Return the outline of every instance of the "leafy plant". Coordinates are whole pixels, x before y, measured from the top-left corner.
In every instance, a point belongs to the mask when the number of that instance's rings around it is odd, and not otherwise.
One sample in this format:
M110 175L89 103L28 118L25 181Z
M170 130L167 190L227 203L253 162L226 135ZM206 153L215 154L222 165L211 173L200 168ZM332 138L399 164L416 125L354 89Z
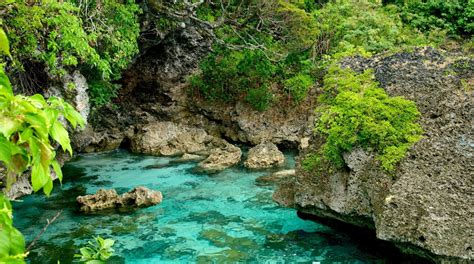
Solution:
M113 255L114 249L112 248L115 242L114 240L110 239L104 239L98 236L92 241L88 241L88 246L80 248L80 254L75 254L74 257L78 258L78 260L87 264L98 264L103 263Z
M322 149L324 157L338 167L344 166L342 154L358 146L376 153L383 168L388 171L393 170L395 166L405 155L409 148L416 142L422 138L422 129L416 122L420 115L414 103L401 97L389 97L385 91L375 82L372 71L368 70L361 74L357 74L349 69L341 69L337 65L333 65L324 79L324 93L320 98L323 105L317 110L321 115L315 129L319 133L326 136L326 142Z
M89 90L88 91L91 97L91 101L92 105L96 107L100 107L109 103L117 96L118 85L113 84L109 82L99 81L89 81L88 86Z
M291 97L296 103L299 103L305 99L309 90L312 86L313 84L313 80L309 75L303 74L298 74L295 76L285 80L284 82L284 86L285 90Z
M397 5L399 8L400 15L404 22L413 27L421 30L425 32L438 29L446 30L453 35L468 35L474 33L474 2L470 0L459 0L453 1L435 0L425 1L419 0L405 1L398 0L394 1L390 1Z
M24 263L23 259L26 257L25 250L25 242L22 234L13 226L12 215L12 207L10 203L3 193L0 193L0 263Z
M40 4L34 4L21 0L12 0L0 5L5 12L0 13L0 17L9 35L13 47L11 51L13 61L12 68L12 77L24 91L31 91L30 87L23 87L36 83L33 73L40 72L45 68L48 75L56 78L78 68L90 79L94 79L106 82L120 78L121 71L127 67L134 55L138 53L137 39L139 34L138 14L142 11L132 0L112 0L90 1L79 0L65 1L44 1Z

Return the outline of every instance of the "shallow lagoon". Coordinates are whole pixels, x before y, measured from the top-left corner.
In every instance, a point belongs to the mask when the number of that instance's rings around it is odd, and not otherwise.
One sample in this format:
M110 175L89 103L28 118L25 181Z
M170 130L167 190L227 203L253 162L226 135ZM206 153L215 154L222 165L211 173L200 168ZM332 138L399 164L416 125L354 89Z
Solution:
M366 250L366 246L359 244L345 234L314 222L300 219L295 210L280 207L271 200L273 187L256 185L254 180L270 171L249 171L240 166L212 175L198 174L193 171L195 163L173 163L171 158L136 155L123 151L109 153L84 155L68 163L64 168L65 180L61 188L58 183L51 196L47 198L43 195L32 195L15 204L15 224L25 236L27 241L31 241L46 223L47 219L52 218L60 209L64 210L58 220L51 225L36 244L29 257L32 263L71 263L74 252L96 235L117 240L114 248L117 256L112 259L110 263L187 263L191 262L214 263L250 262L255 263L309 263L313 262L330 263L338 262L351 263L386 262L385 258ZM95 193L99 188L116 188L120 194L139 185L162 191L164 198L163 203L153 207L125 212L111 211L85 215L78 212L74 197L79 195ZM293 155L287 154L286 168L294 167Z

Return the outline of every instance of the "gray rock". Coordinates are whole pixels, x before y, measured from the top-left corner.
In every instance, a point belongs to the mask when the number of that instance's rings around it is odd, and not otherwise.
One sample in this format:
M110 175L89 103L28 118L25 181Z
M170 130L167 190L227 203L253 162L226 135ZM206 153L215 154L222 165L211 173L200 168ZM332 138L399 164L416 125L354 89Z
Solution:
M141 131L134 135L131 142L131 148L133 152L143 153L148 154L170 156L181 155L185 153L195 153L205 151L213 139L212 137L207 134L205 130L178 124L171 122L155 122L142 127Z
M285 159L283 154L276 145L270 142L265 142L267 143L262 143L254 147L249 150L247 159L244 163L244 166L248 168L255 169L269 168L273 167L278 166L284 163Z
M242 152L241 152L240 148L227 143L225 147L212 149L208 158L207 158L198 164L197 169L202 172L211 173L215 173L221 171L225 169L233 166L239 163L241 159Z
M473 142L472 117L473 102L472 91L463 87L461 80L472 80L474 72L474 60L455 54L444 54L432 49L421 49L411 53L404 53L376 56L372 58L349 58L342 62L343 66L361 71L367 68L373 68L378 82L392 96L402 96L415 102L422 115L420 122L425 132L424 138L411 148L406 158L401 161L395 172L388 173L380 169L379 163L371 154L360 149L356 149L343 156L348 168L334 171L324 167L308 173L298 165L295 181L288 183L283 183L274 195L274 199L284 205L292 206L304 212L375 229L378 238L394 242L403 250L426 256L435 257L437 262L467 262L474 259L474 207L472 201L474 201L474 146L465 142ZM324 142L323 138L312 136L309 148L300 155L318 150ZM445 74L453 71L457 74Z

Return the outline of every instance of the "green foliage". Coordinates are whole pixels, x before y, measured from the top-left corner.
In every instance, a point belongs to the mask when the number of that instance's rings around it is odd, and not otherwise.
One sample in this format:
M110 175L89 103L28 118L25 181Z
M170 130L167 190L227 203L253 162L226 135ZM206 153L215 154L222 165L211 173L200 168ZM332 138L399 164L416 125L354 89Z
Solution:
M378 154L378 159L385 170L389 171L394 169L396 164L404 157L409 147L422 138L422 129L416 122L420 115L414 103L399 97L389 97L383 89L378 87L370 70L359 75L348 69L342 69L337 66L333 65L324 79L324 86L325 94L320 98L323 105L319 110L321 116L315 130L326 136L326 142L323 147L323 155L336 166L340 167L344 165L342 154L357 146L373 151Z
M456 0L452 1L438 0L425 1L419 0L403 1L399 0L397 1L393 1L399 8L400 15L404 22L415 28L419 29L425 32L438 29L446 30L453 35L472 35L474 32L474 1L470 0Z
M51 175L51 168L61 181L62 175L60 167L55 158L56 153L49 140L54 140L62 147L63 151L68 151L72 156L72 150L68 133L59 119L62 115L74 128L78 125L83 126L84 121L81 115L69 104L60 98L51 97L46 100L39 93L30 97L19 95L14 95L9 80L1 66L0 69L0 160L7 169L7 190L16 179L16 175L23 173L27 169L31 168L31 179L34 192L43 188L44 193L49 195L53 186Z
M49 195L53 187L51 168L62 182L62 172L59 164L55 158L56 154L50 140L53 140L61 146L64 151L72 152L68 133L59 119L62 115L74 128L78 125L83 126L84 121L81 115L70 105L59 98L51 97L46 101L41 95L37 94L30 97L13 94L10 82L4 71L2 63L0 66L0 164L7 168L7 191L15 179L17 174L22 174L26 169L31 169L31 182L35 192L42 188L45 194ZM22 235L12 224L12 207L2 192L0 196L0 263L23 263L26 256L24 239ZM9 46L4 31L0 27L0 37L1 43L0 47L4 53L9 54Z
M322 8L316 11L313 15L318 22L318 28L319 32L318 41L316 46L318 55L332 54L359 49L374 53L403 46L422 45L429 44L422 35L412 31L405 27L396 12L387 8L382 8L381 4L367 0L362 1L346 0L336 0L328 3Z
M247 101L257 109L262 110L270 105L271 97L266 85L275 72L275 67L263 52L252 50L234 51L222 49L210 55L201 62L200 66L202 73L191 78L191 86L196 89L208 100L215 100L223 102L232 102L238 99L246 96Z
M309 90L312 86L314 81L313 80L310 75L302 74L298 74L295 76L285 80L284 82L284 86L285 90L291 97L294 101L298 103L305 99Z
M79 67L87 77L104 81L118 79L122 70L128 65L132 58L138 51L137 39L139 34L139 26L137 16L141 10L132 0L113 0L91 1L76 0L64 2L56 0L44 1L40 4L30 4L22 0L14 0L4 6L5 11L0 14L0 20L3 20L11 42L14 72L27 74L31 71L39 71L43 69L32 69L24 67L30 61L39 62L47 66L47 71L51 76L60 77L69 71Z
M312 153L308 153L301 162L301 165L304 170L308 172L315 170L321 163L321 159L323 158L320 154Z
M246 101L253 106L256 110L261 111L267 110L266 109L270 106L273 101L273 94L269 91L267 86L262 86L258 88L253 88L249 90L245 98Z
M0 193L0 263L24 263L24 258L26 257L25 250L25 242L22 234L13 226L12 216L12 208L10 202L6 198L3 193Z
M101 81L90 81L88 86L89 90L88 90L91 97L90 98L92 106L99 107L103 106L111 102L113 99L117 97L117 95L118 85L113 84L109 82Z
M114 249L112 248L115 242L114 240L110 239L104 239L99 236L95 238L94 237L94 241L88 241L88 246L80 248L80 254L75 254L75 256L78 260L87 264L98 264L103 263L113 255Z

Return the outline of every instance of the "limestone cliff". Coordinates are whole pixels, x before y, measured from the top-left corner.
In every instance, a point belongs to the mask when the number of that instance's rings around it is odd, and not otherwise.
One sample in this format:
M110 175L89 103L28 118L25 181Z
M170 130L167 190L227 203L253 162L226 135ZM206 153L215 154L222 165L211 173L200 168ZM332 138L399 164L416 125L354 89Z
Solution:
M329 170L306 171L298 164L295 178L282 184L274 195L274 199L281 204L294 207L303 212L326 218L334 219L356 225L375 229L378 238L396 243L404 250L431 257L438 261L444 260L462 262L474 259L474 212L472 206L474 199L474 174L473 99L472 94L474 66L474 60L454 54L446 54L429 48L410 53L406 52L390 55L381 55L371 58L347 58L341 63L343 67L349 67L357 71L373 68L378 82L392 96L402 96L415 102L422 115L420 122L425 132L424 138L413 146L405 159L401 161L395 172L387 173L381 169L377 161L372 154L361 149L355 149L343 156L347 167L334 172ZM309 147L301 154L300 159L324 143L324 139L316 135L311 138Z

